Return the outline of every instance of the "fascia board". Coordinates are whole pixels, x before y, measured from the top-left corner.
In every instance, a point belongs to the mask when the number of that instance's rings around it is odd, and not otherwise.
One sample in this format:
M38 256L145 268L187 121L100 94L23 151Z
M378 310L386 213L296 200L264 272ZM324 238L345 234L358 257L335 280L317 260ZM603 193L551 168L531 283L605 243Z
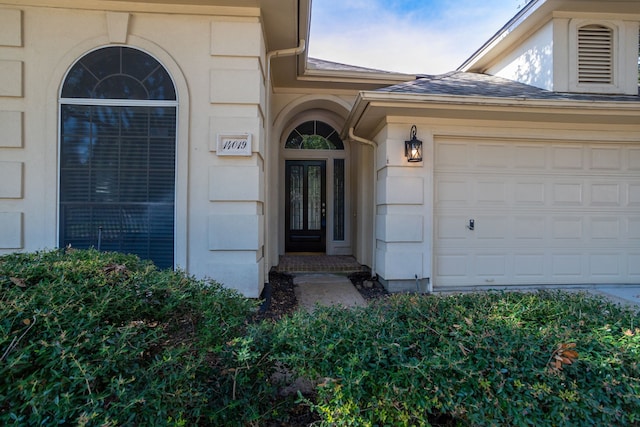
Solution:
M502 98L475 96L449 95L414 94L382 92L360 92L361 99L370 103L383 103L388 104L393 103L406 104L410 103L413 107L424 104L436 104L456 106L491 106L512 107L516 106L561 109L615 110L619 112L628 112L640 115L640 102L585 100L546 100L521 97Z
M336 82L347 83L378 84L390 85L402 83L416 79L416 75L412 75L397 73L354 72L340 71L310 70L306 68L305 73L299 76L299 80L304 81Z
M343 138L350 127L357 129L369 112L376 111L376 115L400 115L402 110L411 112L432 110L436 109L453 111L474 110L481 110L485 112L500 112L540 114L577 115L585 116L590 115L596 115L600 117L627 117L631 122L640 123L640 102L635 102L555 100L545 100L522 98L500 98L461 96L453 95L449 96L418 94L371 92L362 92L358 94L351 112L347 119L342 134Z
M530 31L534 27L543 25L537 20L531 17L534 15L545 14L543 6L547 5L549 0L533 0L526 4L521 11L517 14L504 26L496 33L492 37L457 68L458 71L467 71L487 68L487 64L490 62L491 58L498 56L509 47L503 45L510 40L517 40L517 35Z
M260 8L251 1L245 5L238 4L232 6L228 4L224 5L217 5L205 4L196 2L192 3L186 3L177 1L173 3L118 0L103 1L91 0L86 0L79 2L76 0L3 0L2 4L6 6L10 5L55 8L104 11L102 10L116 11L156 13L186 14L199 15L217 15L247 17L260 17Z

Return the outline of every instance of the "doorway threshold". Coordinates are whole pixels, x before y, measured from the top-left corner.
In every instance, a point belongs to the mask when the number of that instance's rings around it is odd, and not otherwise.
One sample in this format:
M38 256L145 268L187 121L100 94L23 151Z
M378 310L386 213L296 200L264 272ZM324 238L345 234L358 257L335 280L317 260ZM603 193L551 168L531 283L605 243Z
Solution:
M304 252L289 252L284 255L280 256L278 265L276 271L284 273L340 273L347 274L359 272L366 272L370 271L369 267L359 264L353 256L341 255L328 255L320 253Z

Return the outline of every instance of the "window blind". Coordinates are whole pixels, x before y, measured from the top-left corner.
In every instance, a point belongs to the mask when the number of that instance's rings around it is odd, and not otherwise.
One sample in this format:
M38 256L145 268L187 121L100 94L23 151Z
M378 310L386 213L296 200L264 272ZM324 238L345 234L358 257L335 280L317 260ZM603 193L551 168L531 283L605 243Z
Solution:
M133 253L153 261L161 268L173 267L174 254L175 141L176 107L162 107L61 105L60 213L61 217L60 245L82 248L95 247L105 250Z

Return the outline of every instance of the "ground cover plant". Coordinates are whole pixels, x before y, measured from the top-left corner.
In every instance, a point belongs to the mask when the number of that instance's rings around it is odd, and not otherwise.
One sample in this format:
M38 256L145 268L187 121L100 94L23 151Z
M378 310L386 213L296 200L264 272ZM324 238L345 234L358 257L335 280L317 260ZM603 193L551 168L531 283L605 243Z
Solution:
M93 251L60 250L0 257L0 425L224 425L228 419L235 420L258 418L256 404L242 405L245 401L252 402L260 387L254 387L249 395L238 384L238 375L231 369L242 365L234 346L255 303L215 283L194 280L182 272L162 271L134 256Z
M287 366L296 374L317 381L317 396L309 404L320 414L324 425L349 426L471 425L538 426L542 425L573 426L597 425L618 426L640 426L640 318L636 312L618 307L607 301L580 293L547 292L517 293L486 292L451 296L396 295L371 302L368 307L360 309L319 308L311 316L300 313L258 332L258 336L269 336L269 349L273 359Z
M355 309L319 308L312 313L256 315L257 304L215 283L196 280L181 272L161 271L133 256L92 251L59 250L0 257L0 425L97 425L306 426L394 426L575 425L640 426L640 314L583 293L547 292L491 292L457 295L395 295L370 299L368 307ZM274 291L271 298L290 297L292 284L286 292ZM272 301L273 307L292 305Z

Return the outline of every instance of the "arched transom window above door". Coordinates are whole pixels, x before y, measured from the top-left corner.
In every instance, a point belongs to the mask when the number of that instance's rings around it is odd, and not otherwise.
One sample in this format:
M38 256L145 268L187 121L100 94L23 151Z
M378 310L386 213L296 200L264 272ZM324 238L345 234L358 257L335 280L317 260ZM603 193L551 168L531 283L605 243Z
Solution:
M285 149L299 149L322 150L343 150L344 146L343 142L340 138L338 132L331 126L321 121L315 120L311 120L303 123L297 126L289 135L286 140L285 145Z

